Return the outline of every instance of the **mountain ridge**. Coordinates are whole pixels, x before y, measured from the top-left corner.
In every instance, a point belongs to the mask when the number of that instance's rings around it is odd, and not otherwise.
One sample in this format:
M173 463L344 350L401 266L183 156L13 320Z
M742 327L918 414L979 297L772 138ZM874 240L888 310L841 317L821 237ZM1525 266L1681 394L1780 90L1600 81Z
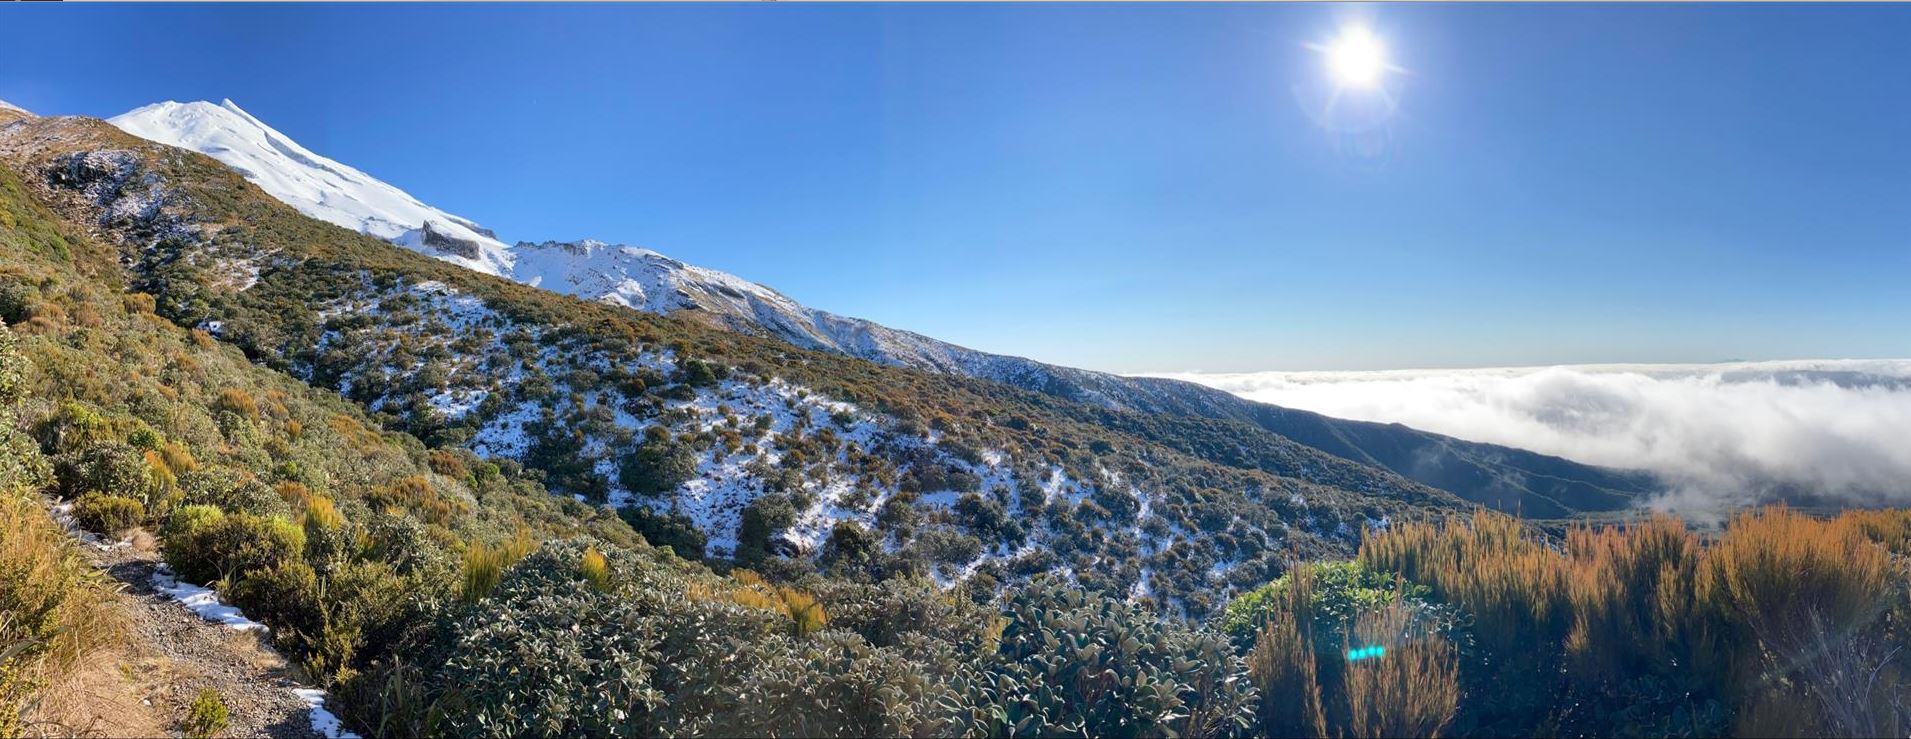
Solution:
M710 326L681 312L661 315L555 293L481 273L304 215L209 156L141 139L93 118L52 117L0 126L0 159L43 205L89 234L61 270L118 274L159 319L200 332L197 341L231 345L252 361L355 403L388 429L470 453L564 496L628 517L646 539L690 556L735 559L794 577L851 546L873 576L926 576L945 586L969 580L989 589L1048 571L1082 588L1141 595L1183 614L1209 614L1230 591L1278 574L1294 557L1347 556L1367 529L1467 508L1452 494L1325 453L1240 422L1154 416L1076 404L1055 396L966 376L890 366ZM46 301L33 280L6 282L0 297L29 308ZM436 505L426 490L406 490L414 503Z
M737 332L772 336L802 348L827 351L886 364L983 379L1113 409L1242 421L1349 460L1380 467L1493 507L1545 518L1630 507L1659 486L1645 473L1606 469L1518 449L1451 438L1399 425L1346 420L1247 400L1219 390L1179 380L1115 375L970 349L911 332L810 307L768 287L730 274L685 263L651 249L592 240L521 242L507 247L472 221L438 210L358 170L308 151L228 100L220 104L164 102L111 118L110 123L141 138L202 152L225 163L275 197L309 215L475 270L555 292L659 314L683 313ZM366 208L340 207L327 201L323 187L342 188ZM300 167L320 169L319 175L296 172Z

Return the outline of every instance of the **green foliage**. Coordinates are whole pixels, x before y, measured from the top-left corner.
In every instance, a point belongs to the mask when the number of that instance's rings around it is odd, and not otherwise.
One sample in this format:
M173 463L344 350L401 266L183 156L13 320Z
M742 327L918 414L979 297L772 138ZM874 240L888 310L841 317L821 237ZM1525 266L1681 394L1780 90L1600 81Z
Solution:
M11 410L17 404L24 394L26 385L25 374L27 367L25 359L18 352L18 340L10 329L0 325L0 408Z
M487 605L457 626L457 651L442 665L442 680L454 688L445 715L449 730L458 734L639 736L644 718L663 698L649 683L657 660L655 624L644 612L660 594L628 598L584 584L574 574L582 552L563 548L542 551L513 567Z
M833 525L819 558L822 564L841 575L851 575L864 571L872 562L875 555L879 553L879 541L860 525L852 521L840 521Z
M795 523L797 510L787 495L769 494L754 499L746 506L742 514L737 537L738 542L735 554L737 561L747 564L759 562L770 554L771 539Z
M696 474L697 458L691 449L666 437L649 439L619 461L618 470L619 483L629 491L650 495L662 495L673 491Z
M129 445L114 441L94 443L78 454L64 456L56 461L55 471L62 495L73 499L91 491L128 497L143 498L149 493L151 482L151 468L140 451Z
M705 387L713 385L722 378L722 374L710 364L700 359L688 359L682 363L676 376L677 381L692 387Z
M72 514L76 522L86 530L108 535L115 535L124 530L140 525L145 519L145 508L138 500L127 497L91 492L80 497L73 505Z
M956 696L943 679L981 646L975 625L988 619L927 589L837 585L814 595L745 575L727 581L631 553L602 548L611 575L608 589L577 576L577 563L595 543L550 543L513 567L483 608L474 610L454 627L404 686L411 703L424 702L449 733L506 733L518 735L894 736L949 733L948 707ZM801 611L826 599L847 615L824 628L792 632L789 605Z
M958 714L963 733L1024 736L1078 735L1093 736L1227 736L1252 734L1255 695L1242 660L1219 634L1184 627L1125 603L1041 582L1011 596L997 656L964 679L964 709Z
M1347 563L1299 565L1275 583L1252 592L1245 603L1229 604L1229 625L1248 629L1247 663L1250 678L1261 693L1257 712L1262 730L1276 735L1373 737L1436 736L1454 719L1460 696L1459 653L1450 638L1453 623L1435 608L1403 592L1407 586L1397 579L1391 592L1378 587L1384 580ZM1355 658L1377 647L1379 654Z
M10 329L0 325L0 489L11 489L17 486L38 486L47 476L49 471L45 460L32 440L16 432L15 407L25 394L27 361L18 350L18 341Z
M291 511L284 497L254 474L223 465L212 465L179 475L178 482L185 503L212 506L229 511L244 512L262 516L288 516Z
M210 739L226 729L229 724L228 710L218 691L212 688L204 688L199 691L190 705L186 716L182 722L182 726L185 736L191 739Z
M707 547L707 536L686 516L674 513L660 513L642 505L632 505L619 509L619 515L651 545L672 550L679 557L692 560L701 560Z
M1402 597L1423 608L1431 591L1425 586L1402 581L1397 575L1367 569L1356 561L1314 563L1301 565L1311 578L1308 608L1320 630L1311 636L1317 644L1339 645L1345 630L1360 614L1378 611ZM1220 621L1221 629L1239 645L1251 643L1263 622L1269 618L1272 610L1285 602L1287 589L1292 586L1294 575L1290 573L1260 587L1247 591L1228 602Z
M285 563L302 559L306 536L300 527L283 518L264 518L245 513L217 514L217 509L193 506L176 514L166 528L163 548L167 563L185 580L200 583L231 581L267 572Z

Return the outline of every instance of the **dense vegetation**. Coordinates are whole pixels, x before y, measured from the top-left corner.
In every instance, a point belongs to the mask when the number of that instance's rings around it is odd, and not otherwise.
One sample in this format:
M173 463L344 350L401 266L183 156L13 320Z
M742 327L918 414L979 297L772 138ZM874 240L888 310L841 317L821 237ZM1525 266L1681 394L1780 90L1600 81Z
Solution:
M48 208L125 164L115 189L154 186L133 159L28 168L54 189L0 167L0 401L0 490L0 721L16 716L48 674L112 630L96 617L103 592L39 498L67 499L81 525L110 535L134 526L159 535L166 562L271 626L277 646L330 691L349 724L371 735L810 735L1231 736L1901 734L1910 728L1902 652L1911 515L1858 512L1823 521L1780 509L1747 513L1711 537L1667 519L1550 535L1494 513L1447 519L1439 494L1280 446L1232 445L1217 422L1115 415L1091 425L1050 398L799 352L674 321L548 298L288 216L221 172L176 197L227 220L186 229L162 208L106 212L158 235L149 250L103 244ZM430 399L458 389L450 372L405 394L415 372L371 377L364 366L299 354L351 333L351 315L317 315L334 299L389 303L350 354L430 371L438 336L458 295L473 296L531 336L517 369L579 373L565 388L620 387L618 399L511 395L538 408L521 454L486 458L471 447L484 428L435 416ZM699 473L685 459L779 445L778 462L761 464L726 557L665 505L604 506L613 492L665 497ZM873 517L833 522L814 552L792 551L773 533L789 529L844 477L884 483ZM792 392L764 423L735 412L690 413L721 387L774 388L777 379L828 394L827 403ZM208 266L248 245L279 255L250 289L219 288ZM977 550L1022 548L1038 523L1046 537L1024 570L980 566L956 579L922 562L976 562ZM624 439L589 422L626 404L657 420ZM1262 466L1318 464L1310 479L1273 476ZM208 696L195 728L217 725L222 707ZM447 351L440 361L490 363L488 352ZM1008 486L985 452L1010 455ZM458 287L457 296L418 288L433 278ZM1149 437L1200 427L1172 446Z

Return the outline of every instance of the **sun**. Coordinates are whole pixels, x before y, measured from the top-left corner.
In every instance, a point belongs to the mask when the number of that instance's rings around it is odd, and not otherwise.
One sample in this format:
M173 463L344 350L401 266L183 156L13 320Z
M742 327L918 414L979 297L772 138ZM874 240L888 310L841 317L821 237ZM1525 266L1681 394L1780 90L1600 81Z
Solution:
M1358 26L1343 28L1338 37L1320 48L1325 55L1328 71L1339 86L1350 88L1370 88L1377 85L1388 66L1386 49L1379 38L1366 28Z

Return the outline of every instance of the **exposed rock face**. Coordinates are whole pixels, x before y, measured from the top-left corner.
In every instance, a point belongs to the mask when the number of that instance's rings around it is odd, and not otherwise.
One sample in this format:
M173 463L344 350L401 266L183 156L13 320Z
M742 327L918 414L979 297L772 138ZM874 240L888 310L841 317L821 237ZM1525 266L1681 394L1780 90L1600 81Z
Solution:
M75 192L102 207L98 220L101 226L127 228L143 234L153 241L168 239L192 239L197 236L183 217L167 212L172 196L160 179L142 168L136 153L124 150L100 150L61 155L53 159L45 171L46 184L55 189Z
M424 246L442 253L469 259L477 259L481 253L481 245L474 240L462 239L434 228L432 223L428 221L419 229L419 241Z

